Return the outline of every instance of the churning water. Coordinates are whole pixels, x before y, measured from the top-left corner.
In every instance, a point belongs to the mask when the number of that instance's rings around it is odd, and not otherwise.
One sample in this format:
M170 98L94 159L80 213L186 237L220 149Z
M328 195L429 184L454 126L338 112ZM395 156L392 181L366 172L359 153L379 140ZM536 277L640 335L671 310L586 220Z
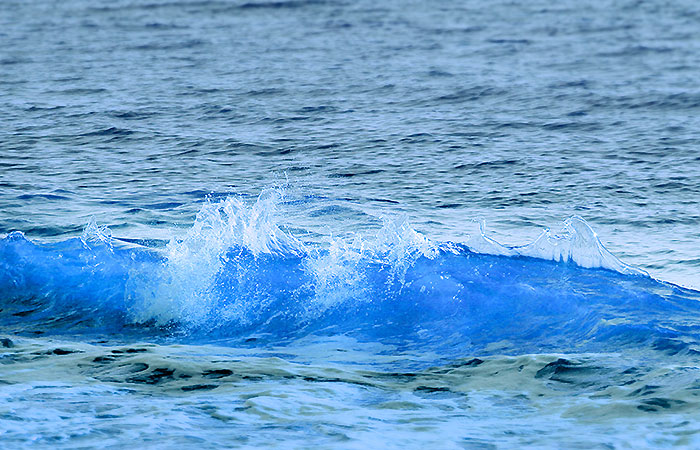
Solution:
M172 447L339 447L343 448L644 447L700 445L700 81L700 7L693 1L492 2L163 0L67 1L3 1L0 6L0 444L3 448Z

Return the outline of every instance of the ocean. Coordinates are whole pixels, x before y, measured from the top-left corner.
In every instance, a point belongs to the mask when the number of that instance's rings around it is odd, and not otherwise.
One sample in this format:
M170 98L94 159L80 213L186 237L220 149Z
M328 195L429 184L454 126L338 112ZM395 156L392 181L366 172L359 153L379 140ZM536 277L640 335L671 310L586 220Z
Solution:
M137 0L91 1L6 0L0 3L0 448L421 448L644 448L700 446L700 7L694 1L529 1Z

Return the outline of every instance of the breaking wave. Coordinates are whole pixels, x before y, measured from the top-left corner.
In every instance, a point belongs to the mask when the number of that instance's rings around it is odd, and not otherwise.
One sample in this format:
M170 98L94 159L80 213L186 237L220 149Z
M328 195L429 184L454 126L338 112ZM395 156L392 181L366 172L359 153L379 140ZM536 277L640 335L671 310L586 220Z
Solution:
M276 209L282 194L277 190L267 190L251 205L236 197L205 203L185 237L174 239L162 250L124 244L111 236L110 230L91 222L81 237L50 244L33 243L17 231L0 240L0 326L15 333L40 334L72 333L117 334L137 333L201 341L216 339L258 339L277 343L309 334L345 334L367 340L384 340L448 353L477 352L578 351L628 345L649 345L691 352L700 329L692 317L697 317L699 293L650 278L647 274L620 261L603 247L593 230L579 217L568 218L561 233L544 232L532 244L508 248L483 233L462 243L433 242L413 229L406 219L387 220L377 234L346 239L328 236L325 246L302 241L278 225Z

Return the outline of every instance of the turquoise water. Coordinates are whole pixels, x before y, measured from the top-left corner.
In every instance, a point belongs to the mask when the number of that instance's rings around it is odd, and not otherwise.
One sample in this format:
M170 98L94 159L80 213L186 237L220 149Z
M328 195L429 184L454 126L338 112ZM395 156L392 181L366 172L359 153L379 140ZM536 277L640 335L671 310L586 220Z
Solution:
M698 8L693 2L492 3L361 2L118 1L105 4L72 0L64 2L3 2L0 6L0 345L0 439L4 448L169 447L322 447L363 448L623 447L697 446L700 333L699 137Z

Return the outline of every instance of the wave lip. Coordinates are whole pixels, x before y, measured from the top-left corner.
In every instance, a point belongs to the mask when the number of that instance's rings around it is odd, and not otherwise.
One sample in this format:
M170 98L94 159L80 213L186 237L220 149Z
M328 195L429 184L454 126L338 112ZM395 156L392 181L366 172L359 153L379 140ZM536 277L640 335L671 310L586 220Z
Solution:
M480 234L474 239L470 239L467 244L474 252L479 253L508 256L523 256L560 262L572 262L583 268L602 268L628 275L650 276L645 271L622 262L604 247L595 232L581 216L573 216L563 222L563 229L561 234L553 234L549 229L545 229L533 242L522 246L506 246L487 236L484 229L484 222L480 226Z

